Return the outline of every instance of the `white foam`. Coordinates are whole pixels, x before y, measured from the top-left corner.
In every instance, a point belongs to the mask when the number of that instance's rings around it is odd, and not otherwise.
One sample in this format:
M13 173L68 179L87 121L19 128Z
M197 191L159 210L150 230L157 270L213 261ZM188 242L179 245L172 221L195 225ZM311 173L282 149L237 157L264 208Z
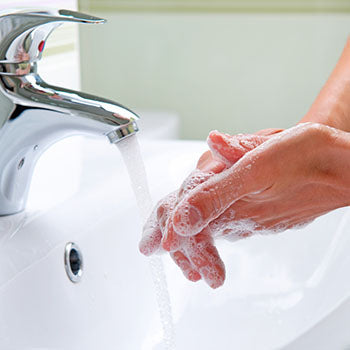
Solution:
M215 195L216 188L214 187L217 183L221 182L223 188L231 188L231 195L234 200L235 193L239 193L243 183L240 179L245 177L247 173L249 174L255 162L255 158L257 157L269 147L274 144L280 142L281 138L290 138L303 132L306 127L317 127L317 125L312 123L304 123L283 131L269 138L262 142L263 137L256 135L239 135L234 136L224 135L226 144L234 149L242 151L245 154L249 153L249 163L244 155L234 164L229 164L232 166L220 173L208 176L206 185L194 190L195 192L204 191L208 191L213 192L213 197L209 197L214 205L218 204L217 207L222 213L226 208L220 206L220 197ZM185 235L193 235L199 232L208 223L209 217L205 221L199 222L194 225L190 221L189 214L191 210L196 210L195 206L190 206L185 197L176 210L177 219L175 229L178 234ZM287 227L277 227L272 230L262 230L258 225L245 221L233 221L226 229L235 232L243 232L246 228L248 232L257 231L262 234L268 234L272 232L279 232L285 230ZM220 159L226 161L220 153L226 146L212 142L208 137L208 144L214 154ZM232 187L233 179L236 185ZM214 231L217 230L214 226ZM228 166L228 159L226 163Z
M196 187L200 184L206 181L215 174L212 172L204 172L198 169L195 169L185 180L181 186L180 188L179 195L181 197L186 195Z
M223 149L225 147L220 144L214 144L210 138L208 136L207 141L207 143L209 147L215 158L221 161L228 167L232 166L232 162L231 162L223 156L222 156L221 152Z
M247 219L235 220L235 211L232 209L228 209L225 214L214 220L209 224L209 228L211 232L212 237L217 238L224 238L231 241L235 241L242 238L256 234L267 235L279 233L284 231L288 228L282 224L277 226L273 228L264 228L251 219ZM312 220L293 226L292 229L299 229L303 228L311 222Z
M155 209L157 213L156 217L161 228L164 229L165 226L169 216L176 204L178 199L177 192L175 191L166 196L166 197L159 201Z

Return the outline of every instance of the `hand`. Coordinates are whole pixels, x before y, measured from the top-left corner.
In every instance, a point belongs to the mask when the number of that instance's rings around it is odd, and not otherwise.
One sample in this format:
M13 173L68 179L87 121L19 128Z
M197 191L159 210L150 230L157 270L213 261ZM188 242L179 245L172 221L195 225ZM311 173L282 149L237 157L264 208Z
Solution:
M227 230L220 230L220 226L213 223L212 227L205 228L199 233L192 237L184 237L179 235L174 231L171 218L175 206L189 193L197 186L204 183L214 175L219 173L233 164L246 153L267 140L269 136L282 130L278 129L269 129L259 132L260 135L241 135L231 136L214 132L209 135L208 142L211 147L212 151L204 153L198 162L197 167L184 182L178 191L172 193L159 202L145 226L143 237L140 243L140 251L146 255L150 255L162 248L168 251L175 262L180 267L187 278L192 281L196 281L202 278L214 289L223 283L225 276L224 266L213 243L213 236L227 233ZM213 154L219 157L221 160L214 159Z
M283 130L266 129L256 135L272 139L268 142L248 153L242 152L239 157L232 156L242 145L233 138L242 136L218 136L215 141L209 137L209 143L213 152L207 154L208 159L214 160L213 154L225 165L222 170L215 172L208 168L207 172L201 168L200 161L197 170L202 171L204 175L203 180L191 181L197 177L194 172L187 180L188 188L185 182L181 190L170 195L160 203L145 226L143 239L140 244L140 251L147 255L152 254L162 248L170 251L173 258L190 280L198 280L202 277L214 288L223 283L224 277L224 269L213 242L213 237L221 236L230 237L243 237L262 230L283 230L311 220L322 214L339 207L349 205L350 171L349 160L349 134L315 124L307 123L278 134ZM316 122L335 127L340 130L350 131L350 106L348 102L350 94L349 84L350 70L348 63L350 55L350 39L347 44L339 61L331 76L302 122ZM203 272L203 266L214 270L216 261L220 267L215 268L219 278L215 281ZM194 247L195 255L190 254L188 247ZM225 139L227 147L221 147L220 143Z
M271 137L267 142L248 153L232 166L219 174L212 176L209 180L193 189L188 195L179 202L174 210L172 218L173 228L176 233L185 237L193 236L205 228L214 224L229 229L237 230L237 222L244 222L242 230L249 234L257 230L284 230L300 225L334 209L350 204L350 140L349 134L320 124L305 123L284 131Z
M175 206L186 194L190 190L194 188L198 184L202 183L216 172L222 171L226 166L221 162L214 160L212 154L208 151L201 156L198 162L197 167L184 182L178 191L171 193L159 202L145 225L143 231L143 237L139 245L141 253L145 255L150 255L163 248L171 252L170 254L174 261L182 270L185 276L190 280L195 282L202 278L199 269L206 267L212 269L219 275L224 277L225 273L223 265L215 248L212 243L212 238L204 232L194 237L188 238L178 236L173 230L169 231L168 228L173 226L169 223L169 219ZM204 254L197 249L199 245L205 245L208 253ZM203 278L206 278L205 271L202 271Z

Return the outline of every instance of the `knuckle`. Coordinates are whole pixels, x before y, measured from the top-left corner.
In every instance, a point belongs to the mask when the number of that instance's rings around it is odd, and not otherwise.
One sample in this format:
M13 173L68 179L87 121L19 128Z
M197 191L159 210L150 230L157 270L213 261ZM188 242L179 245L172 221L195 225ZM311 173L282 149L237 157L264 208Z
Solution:
M157 219L159 220L171 210L173 209L175 205L177 200L177 196L176 192L172 192L174 193L170 193L169 195L162 199L158 202L156 211Z
M306 136L311 137L313 138L318 137L322 139L326 138L329 136L329 132L330 128L322 124L316 123L306 123L303 128L303 130L306 135Z

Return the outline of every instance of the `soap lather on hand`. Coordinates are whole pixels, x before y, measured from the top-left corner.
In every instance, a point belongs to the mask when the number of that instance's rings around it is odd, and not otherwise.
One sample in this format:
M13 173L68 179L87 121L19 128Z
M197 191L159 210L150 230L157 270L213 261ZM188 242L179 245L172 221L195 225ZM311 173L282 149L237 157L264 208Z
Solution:
M215 132L210 133L208 143L211 150L205 153L200 159L195 170L184 182L180 189L160 201L144 228L144 235L140 245L140 251L147 256L159 251L169 251L176 264L180 267L188 279L194 281L203 279L214 289L223 284L225 277L225 269L214 243L218 237L231 238L242 238L257 232L276 232L301 226L334 209L350 205L350 91L348 83L350 79L350 38L348 40L342 54L330 77L309 110L298 125L289 129L266 129L252 135L238 135L232 136Z
M212 288L216 288L223 284L225 277L225 269L214 243L213 238L228 233L226 228L221 228L215 220L209 227L205 227L194 235L185 235L174 230L173 219L173 212L177 205L192 191L199 185L203 184L216 174L220 173L233 164L248 151L265 141L269 137L261 135L239 135L232 137L215 131L210 133L208 140L211 150L204 153L200 158L194 171L185 180L179 190L168 195L158 203L151 216L145 225L142 239L140 243L140 251L147 256L161 250L169 251L171 256L187 278L192 281L197 281L203 278ZM183 211L186 216L186 210Z

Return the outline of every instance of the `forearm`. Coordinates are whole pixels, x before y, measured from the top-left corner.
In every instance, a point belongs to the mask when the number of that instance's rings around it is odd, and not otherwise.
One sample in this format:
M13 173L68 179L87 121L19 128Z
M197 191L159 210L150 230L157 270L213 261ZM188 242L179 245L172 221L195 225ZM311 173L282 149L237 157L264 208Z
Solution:
M328 80L322 89L306 115L302 118L301 122L315 122L327 125L345 131L350 131L350 40L349 38L337 64Z

